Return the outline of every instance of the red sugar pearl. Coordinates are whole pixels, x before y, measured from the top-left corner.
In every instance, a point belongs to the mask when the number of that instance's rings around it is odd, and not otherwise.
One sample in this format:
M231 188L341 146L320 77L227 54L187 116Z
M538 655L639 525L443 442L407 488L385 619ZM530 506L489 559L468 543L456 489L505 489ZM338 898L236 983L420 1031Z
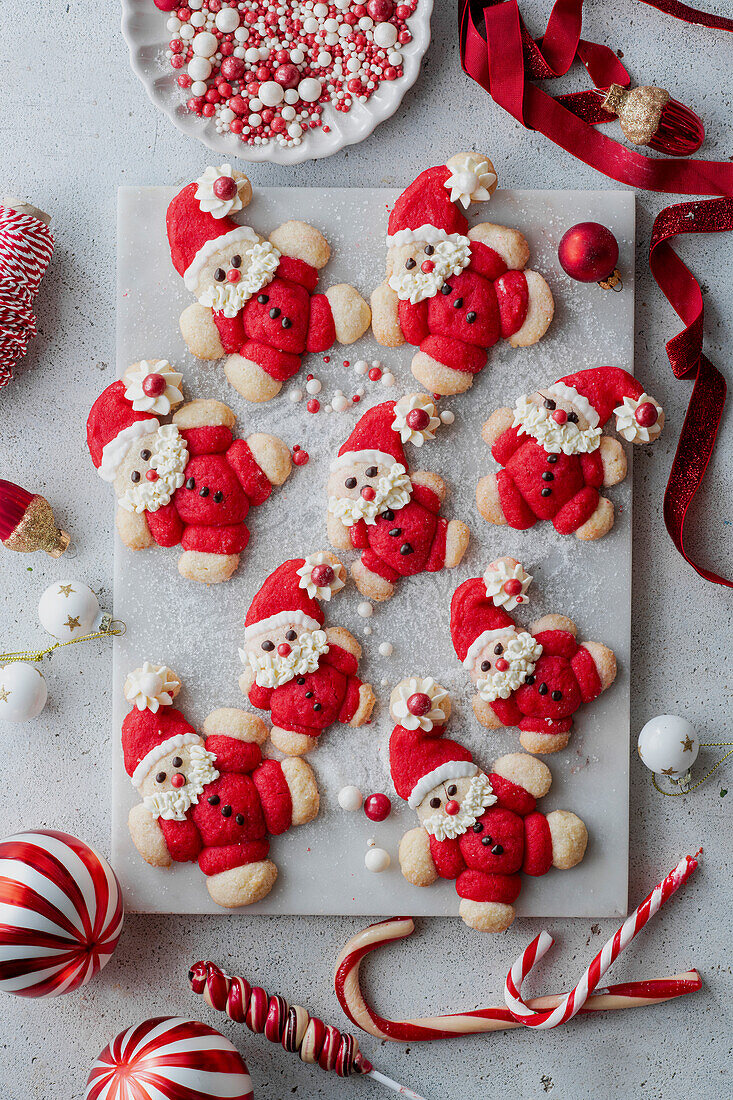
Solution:
M184 6L183 6L177 10L177 16L182 22L186 22L190 19L191 13L190 9Z
M244 63L240 58L234 57L227 57L222 61L221 68L221 73L229 80L237 80L241 79L245 72L245 67Z
M399 43L403 45L408 44L412 40L412 36L410 32L406 29L399 33L398 38Z
M651 427L657 422L659 414L654 404L650 402L644 402L636 408L635 418L641 427Z
M371 821L380 822L384 820L389 816L392 807L391 801L387 795L380 793L375 793L368 796L365 800L363 804L364 813Z
M180 87L186 89L190 87L192 83L191 77L186 74L182 74L177 78L177 82Z
M391 66L387 66L383 71L383 75L385 80L392 81L396 79L398 75L397 69Z
M179 54L172 56L170 63L172 68L177 69L182 68L185 62L183 56Z
M229 107L237 114L241 115L248 114L248 105L240 95L235 95L229 101Z
M430 422L430 414L424 409L417 408L409 411L406 417L406 424L413 430L418 431L422 431L427 428Z
M255 74L258 80L262 82L269 80L270 76L270 69L263 65L258 67Z
M521 581L515 577L505 582L504 586L504 591L511 596L515 596L521 593L522 587Z
M311 579L316 586L320 587L328 586L335 580L335 571L330 565L323 563L314 567L311 572Z
M398 5L395 12L396 17L400 20L404 20L410 17L413 13L413 9L406 5Z
M224 200L229 200L233 198L237 192L237 183L232 177L222 175L215 180L212 188L214 195L218 198Z
M241 134L244 127L244 122L240 119L234 119L229 125L230 131L236 134Z
M213 103L208 102L203 105L202 112L205 117L213 117L215 114L215 107Z
M506 671L510 668L509 663L506 659L502 658L498 658L495 662L495 666L496 670L501 672Z
M317 399L313 398L307 402L306 408L309 413L317 413L320 409L320 403Z
M299 466L306 465L309 459L309 454L305 451L299 448L293 453L293 463Z
M415 716L420 717L428 714L431 709L432 705L430 697L427 693L417 692L410 696L407 701L407 708L409 712Z
M368 373L368 376L371 381L378 381L382 376L382 372L380 368L371 368Z

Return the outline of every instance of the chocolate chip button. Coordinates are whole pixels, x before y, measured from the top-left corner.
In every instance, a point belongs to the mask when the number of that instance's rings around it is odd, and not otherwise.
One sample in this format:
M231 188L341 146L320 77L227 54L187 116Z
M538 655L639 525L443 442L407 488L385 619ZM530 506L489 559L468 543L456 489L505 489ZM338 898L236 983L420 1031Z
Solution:
M297 685L301 685L305 684L305 677L301 676L299 676L296 681Z
M269 640L261 642L261 649L266 652L272 651L275 647L273 642Z
M549 454L547 458L547 462L550 464L554 464L557 463L558 459L558 455L556 454Z
M562 692L558 690L554 690L551 694L551 699L556 702L560 701L562 698Z
M221 812L223 817L228 818L232 815L232 806L227 804L223 806Z
M554 480L554 474L550 471L546 471L542 473L542 479L549 482Z
M551 495L552 491L549 487L546 487L541 490L541 496L544 497L548 497Z
M535 682L535 676L530 674L530 675L526 677L525 682L525 683L529 685L533 685Z
M490 836L486 836L482 838L481 842L483 846L488 847L492 844L492 839Z
M446 296L452 292L452 286L446 283L441 287L441 293Z
M275 319L280 316L281 311L278 307L274 307L269 310L269 314L270 318Z
M266 304L269 300L269 296L266 294L259 294L257 297L257 302L261 304Z
M159 784L160 783L164 782L166 778L166 773L164 772L159 772L156 776L156 780Z
M400 554L404 556L408 555L413 553L413 549L409 543L404 543L400 548Z
M489 670L491 666L490 662L488 660L484 660L481 664L481 670L485 672Z
M394 519L394 512L390 509L386 509L380 514L385 521L390 522Z
M208 497L210 491L208 487L205 486L199 490L199 496L203 498Z
M314 691L307 691L305 694L305 698L311 699L314 695Z
M458 296L453 303L453 307L459 309L463 307L463 298Z
M316 703L313 705L313 709L316 713L317 712L321 711L322 707L320 703Z
M281 327L284 329L289 329L292 325L292 321L289 317L284 317L281 322Z
M539 684L538 693L543 696L547 694L549 689L548 688L547 683L543 682Z
M392 537L398 537L402 532L401 528L396 527L389 530L389 535Z
M140 481L141 477L140 473L137 471L133 471L130 476L131 482L136 483Z
M213 806L217 806L220 802L220 796L216 795L211 795L207 800L209 804Z
M503 845L497 844L491 848L492 854L497 855L497 856L503 854L504 850Z
M148 461L151 456L151 450L145 448L140 451L140 456L144 461Z
M214 493L213 499L216 503L220 503L224 500L224 495L222 491L218 491Z
M468 324L474 323L477 318L477 314L473 311L469 311L466 315L466 320Z
M237 825L242 826L244 825L245 821L244 815L240 814L236 814L235 821Z
M214 274L214 279L219 282L223 281L225 278L225 271L221 268L217 268Z
M472 826L474 833L478 833L482 832L484 827L481 822L477 822Z

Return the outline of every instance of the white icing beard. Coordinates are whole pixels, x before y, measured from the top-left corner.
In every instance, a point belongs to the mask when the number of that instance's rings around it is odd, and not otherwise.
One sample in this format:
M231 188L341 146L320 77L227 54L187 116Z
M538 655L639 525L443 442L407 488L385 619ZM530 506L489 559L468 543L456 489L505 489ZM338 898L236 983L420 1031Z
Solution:
M374 500L366 500L360 494L357 498L343 497L330 497L327 509L348 528L363 518L368 525L374 525L379 514L383 511L389 509L397 511L404 507L409 501L412 490L411 481L403 465L395 463L387 474L380 476L375 489Z
M137 484L130 483L118 504L127 511L136 513L153 512L168 504L174 491L184 484L184 473L188 460L187 443L174 424L160 426L156 433L153 453L149 464L158 474L156 481L148 481L144 475Z
M215 766L216 756L199 745L189 747L188 754L189 761L186 773L187 784L177 789L173 788L145 796L143 803L155 818L161 817L165 820L184 821L187 810L193 805L197 803L206 785L219 778L219 773Z
M280 258L280 252L267 241L259 241L242 253L242 264L239 281L235 283L213 281L198 297L199 303L210 308L215 312L220 312L227 318L235 317L251 297L272 281L278 266Z
M501 672L493 668L486 674L479 677L476 682L477 691L481 698L490 703L499 698L506 699L525 682L528 676L532 674L536 663L542 653L542 647L529 632L521 632L511 637L506 643L502 655L511 667Z
M435 245L435 251L429 258L435 266L430 273L423 272L419 260L411 271L403 267L389 278L389 285L397 294L399 299L415 304L436 295L448 277L459 274L471 261L470 239L455 233L450 240L444 240Z
M424 820L422 824L426 831L438 840L453 839L463 834L474 825L485 809L497 801L497 797L494 793L488 776L483 773L479 773L471 779L469 788L461 803L459 813L450 816L442 810Z
M552 411L531 402L525 394L515 404L513 426L519 429L518 434L526 434L531 436L549 453L563 453L567 455L590 453L596 450L600 444L602 432L598 427L582 429L568 420L563 424L557 424L552 418Z
M278 655L276 648L268 653L260 649L255 652L240 649L240 658L255 674L255 680L258 686L266 688L274 688L285 684L295 677L314 672L318 667L320 657L329 651L325 633L322 629L300 634L297 640L291 643L291 652L285 656Z

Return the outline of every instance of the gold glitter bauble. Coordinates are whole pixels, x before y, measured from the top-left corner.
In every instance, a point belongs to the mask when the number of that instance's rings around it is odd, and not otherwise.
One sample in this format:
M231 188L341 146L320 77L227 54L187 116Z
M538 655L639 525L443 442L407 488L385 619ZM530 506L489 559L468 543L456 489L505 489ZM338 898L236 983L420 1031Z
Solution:
M23 517L9 536L4 541L4 545L9 549L21 552L32 552L43 550L53 557L60 557L69 546L70 536L56 525L51 506L45 498L36 494L30 502Z
M627 90L617 84L611 84L602 105L603 109L618 116L622 131L629 141L638 145L647 145L658 130L664 108L670 100L670 92L654 86L641 86L631 90Z

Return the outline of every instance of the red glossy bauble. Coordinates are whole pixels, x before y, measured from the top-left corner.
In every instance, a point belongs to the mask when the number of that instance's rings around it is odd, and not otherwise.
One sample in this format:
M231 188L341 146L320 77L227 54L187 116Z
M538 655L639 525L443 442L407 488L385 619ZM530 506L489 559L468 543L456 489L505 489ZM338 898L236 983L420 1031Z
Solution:
M609 229L597 222L583 222L574 226L565 233L560 242L558 250L559 261L567 275L579 282L597 282L608 279L616 267L619 255L618 243Z

